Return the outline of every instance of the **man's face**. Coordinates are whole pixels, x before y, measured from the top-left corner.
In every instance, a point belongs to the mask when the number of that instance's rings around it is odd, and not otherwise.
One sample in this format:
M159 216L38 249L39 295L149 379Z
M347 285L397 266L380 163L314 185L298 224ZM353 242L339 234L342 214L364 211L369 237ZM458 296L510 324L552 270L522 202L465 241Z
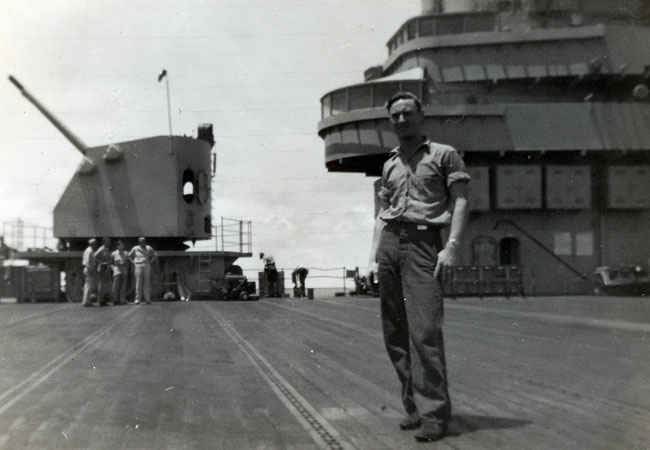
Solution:
M419 137L421 134L421 129L424 118L422 113L418 109L416 103L410 99L400 99L393 103L389 109L390 121L398 137L405 138Z

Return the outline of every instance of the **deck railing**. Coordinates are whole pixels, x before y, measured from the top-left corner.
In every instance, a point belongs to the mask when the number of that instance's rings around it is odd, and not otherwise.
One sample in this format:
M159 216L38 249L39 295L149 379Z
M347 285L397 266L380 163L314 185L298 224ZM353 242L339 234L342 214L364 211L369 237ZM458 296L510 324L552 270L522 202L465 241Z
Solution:
M213 238L217 251L243 253L252 253L252 222L247 220L221 217L219 223L213 227Z

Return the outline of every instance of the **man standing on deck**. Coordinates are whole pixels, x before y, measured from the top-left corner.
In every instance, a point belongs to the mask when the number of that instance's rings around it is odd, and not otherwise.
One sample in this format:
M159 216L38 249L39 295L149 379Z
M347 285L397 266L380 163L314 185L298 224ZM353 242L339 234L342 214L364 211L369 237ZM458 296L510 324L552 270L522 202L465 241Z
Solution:
M111 262L113 275L112 288L112 293L113 303L116 305L122 305L126 303L126 288L128 271L129 259L122 240L118 240L117 245L117 249L111 253Z
M110 238L104 237L101 246L95 251L95 257L97 268L97 282L98 300L100 306L106 306L111 296L111 285L112 281L111 274L111 261Z
M144 296L145 303L151 304L151 267L156 258L156 254L153 248L146 244L146 240L143 236L138 239L138 245L134 246L128 255L130 260L134 266L134 271L136 290L134 304L140 304Z
M407 416L400 424L402 430L421 428L415 436L417 441L425 442L438 440L445 436L451 412L442 329L443 305L440 277L446 267L456 265L458 258L458 250L468 214L467 197L467 183L470 178L461 157L454 148L430 141L423 133L424 116L420 100L413 93L401 92L392 97L387 105L390 121L399 140L399 146L393 150L383 167L379 197L381 203L373 246L378 264L378 270L384 340L390 358L395 368L402 386L402 399ZM441 229L450 225L449 238L443 248L441 240Z
M261 253L260 256L264 263L264 271L267 284L266 288L266 295L269 297L281 297L280 290L278 284L278 273L273 256L267 254Z
M84 251L82 258L83 271L84 277L84 283L82 305L86 307L91 306L92 301L97 295L97 268L95 256L95 252L97 249L97 242L94 238L89 240L89 245Z

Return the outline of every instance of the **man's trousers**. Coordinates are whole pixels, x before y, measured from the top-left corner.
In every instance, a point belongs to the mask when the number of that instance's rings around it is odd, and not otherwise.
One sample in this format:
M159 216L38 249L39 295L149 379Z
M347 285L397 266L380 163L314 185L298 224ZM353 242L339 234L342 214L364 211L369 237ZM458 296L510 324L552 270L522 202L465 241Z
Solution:
M138 303L144 299L147 303L151 302L151 266L148 264L137 264L134 266L135 284L136 289L135 294L135 302Z
M430 226L425 230L418 230L416 224L400 223L387 223L381 234L377 252L378 271L384 339L386 348L402 385L402 400L407 414L412 417L419 416L425 422L447 423L451 415L451 405L448 392L442 325L443 313L443 302L440 284L434 277L437 254L441 247L440 231Z
M97 295L97 274L94 270L92 271L88 270L84 270L85 273L84 278L84 283L82 304L85 305L92 303L92 302Z
M97 275L97 295L100 305L106 304L110 301L111 295L112 280L110 267L106 265L100 268Z
M125 273L113 274L112 287L112 299L114 304L126 304L126 287L127 277Z
M278 271L275 269L265 269L265 272L267 284L267 297L281 297L279 290L278 283Z

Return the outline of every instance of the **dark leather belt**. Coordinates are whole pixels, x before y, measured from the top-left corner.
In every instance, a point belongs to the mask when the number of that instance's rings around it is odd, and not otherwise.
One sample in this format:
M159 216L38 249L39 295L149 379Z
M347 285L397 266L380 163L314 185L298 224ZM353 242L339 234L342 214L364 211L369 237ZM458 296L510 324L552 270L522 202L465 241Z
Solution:
M441 227L429 224L420 224L408 222L398 221L386 221L386 227L390 229L397 230L403 230L425 232L435 232L440 233Z
M441 227L428 224L428 225L405 222L397 221L390 221L386 223L385 229L390 232L400 237L400 241L404 237L415 240L420 240L433 243L436 249L442 249L442 242Z

